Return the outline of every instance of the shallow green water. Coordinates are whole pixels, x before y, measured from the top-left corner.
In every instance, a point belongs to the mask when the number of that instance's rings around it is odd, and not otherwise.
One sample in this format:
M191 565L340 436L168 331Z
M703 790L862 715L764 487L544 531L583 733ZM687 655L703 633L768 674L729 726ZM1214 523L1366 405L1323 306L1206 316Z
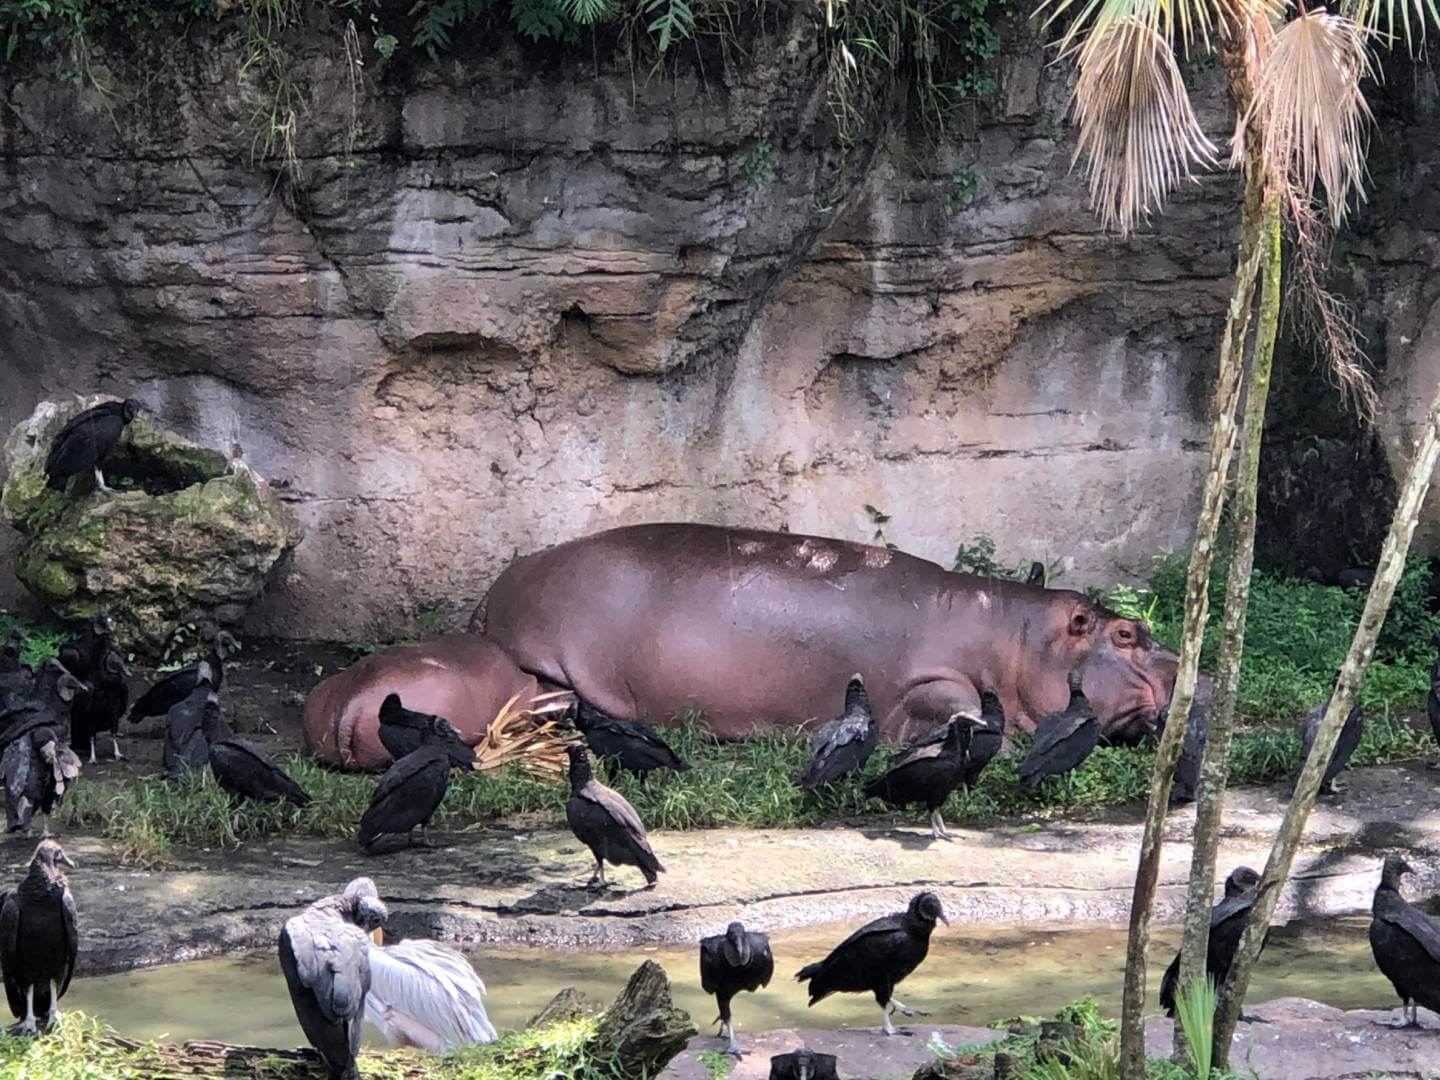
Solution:
M978 930L938 927L927 962L897 991L904 1002L932 1013L928 1022L977 1025L1016 1014L1047 1015L1082 994L1093 993L1108 1013L1119 1012L1125 940L1122 930ZM303 1043L276 960L265 956L194 962L75 982L65 1001L135 1038L204 1039L287 1047ZM641 959L656 959L670 974L678 1003L691 1012L702 1032L709 1032L715 1004L699 990L697 948L691 946L595 954L538 950L486 950L472 956L489 989L487 1007L497 1028L523 1025L562 987L573 984L596 1002L608 1004ZM1275 930L1251 988L1251 1002L1286 996L1308 997L1342 1008L1395 1006L1393 991L1373 965L1366 935L1368 917L1292 925ZM873 1026L880 1012L869 996L837 995L807 1010L804 993L792 974L842 939L851 927L827 927L771 935L777 974L767 990L738 999L734 1014L742 1032L781 1027ZM1178 930L1157 933L1150 979L1152 997L1177 944Z

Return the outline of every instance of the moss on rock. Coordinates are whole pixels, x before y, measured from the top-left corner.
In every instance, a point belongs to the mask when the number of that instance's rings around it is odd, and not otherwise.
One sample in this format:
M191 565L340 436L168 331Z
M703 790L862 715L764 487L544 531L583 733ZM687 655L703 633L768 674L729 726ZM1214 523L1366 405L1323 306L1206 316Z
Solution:
M73 478L63 493L47 489L42 467L53 435L74 415L103 399L94 398L63 404L44 402L12 431L3 448L7 480L0 498L0 515L31 539L16 565L19 579L62 619L83 620L102 607L114 616L121 645L145 654L159 655L177 628L202 620L236 626L280 557L300 540L300 532L268 487L244 465L231 465L220 453L170 434L142 413L102 465L108 485L120 489L112 495L95 491L88 477Z

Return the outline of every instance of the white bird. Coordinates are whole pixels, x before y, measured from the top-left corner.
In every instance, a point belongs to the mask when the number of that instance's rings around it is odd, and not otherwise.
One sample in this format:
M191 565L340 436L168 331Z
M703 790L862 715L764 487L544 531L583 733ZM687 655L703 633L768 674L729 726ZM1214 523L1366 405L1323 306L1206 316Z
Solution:
M432 941L416 939L370 950L371 985L365 1001L365 1017L391 1046L412 1046L438 1056L460 1046L493 1042L498 1036L487 1016L482 999L487 990L466 957L454 949Z

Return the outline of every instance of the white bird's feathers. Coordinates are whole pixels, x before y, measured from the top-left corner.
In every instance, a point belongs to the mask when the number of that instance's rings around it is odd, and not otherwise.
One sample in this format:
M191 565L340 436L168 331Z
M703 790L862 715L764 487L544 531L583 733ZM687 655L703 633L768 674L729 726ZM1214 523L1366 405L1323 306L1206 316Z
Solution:
M427 940L407 940L391 946L370 948L371 986L365 1004L365 1017L391 1045L411 1045L438 1055L460 1046L492 1042L498 1037L486 1014L482 998L485 993L485 986L465 957L452 948Z

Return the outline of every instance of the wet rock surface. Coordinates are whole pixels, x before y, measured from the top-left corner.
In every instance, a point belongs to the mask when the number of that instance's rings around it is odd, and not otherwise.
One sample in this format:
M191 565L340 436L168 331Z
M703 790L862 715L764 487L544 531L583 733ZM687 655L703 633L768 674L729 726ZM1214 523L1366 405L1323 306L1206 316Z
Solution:
M1307 999L1285 998L1253 1007L1238 1027L1230 1065L1243 1076L1256 1076L1264 1080L1336 1080L1365 1077L1430 1077L1440 1068L1440 1019L1423 1011L1420 1029L1395 1030L1383 1025L1398 1019L1398 1012L1342 1011ZM885 1038L875 1031L778 1030L752 1034L746 1041L747 1053L729 1075L734 1080L765 1080L770 1056L804 1045L837 1056L840 1075L849 1080L907 1080L937 1060L927 1043L933 1031L952 1047L978 1046L1000 1040L1006 1033L988 1028L927 1025L923 1020L915 1021L913 1037ZM711 1074L699 1057L703 1051L722 1048L722 1040L700 1037L661 1075L667 1080L709 1080ZM1160 1017L1146 1021L1147 1050L1152 1057L1169 1056L1172 1044L1172 1021ZM995 1070L967 1072L963 1066L937 1076L956 1077L995 1076Z
M259 842L228 852L176 852L177 869L147 871L126 867L109 841L74 835L64 839L82 866L72 876L82 916L81 973L94 974L272 945L285 917L361 873L371 875L390 905L396 931L474 944L566 946L593 950L692 940L722 928L740 910L748 922L774 929L863 920L901 908L918 887L936 890L953 922L1044 925L1120 924L1128 911L1139 832L1138 811L1104 821L1018 824L956 830L957 843L936 843L922 829L878 824L810 830L714 830L652 833L653 846L669 870L652 891L632 871L616 871L609 891L588 891L589 857L567 832L491 825L432 838L437 846L366 858L350 842L287 839ZM1440 852L1440 793L1419 763L1352 771L1347 802L1317 810L1278 909L1279 918L1365 911L1379 876L1379 851L1398 846L1416 855L1413 895L1427 895L1440 885L1440 873L1426 855ZM1284 807L1275 790L1233 792L1220 863L1262 865ZM1157 922L1178 922L1183 908L1191 814L1172 817L1156 905ZM34 843L12 836L2 848L10 877L18 875Z

